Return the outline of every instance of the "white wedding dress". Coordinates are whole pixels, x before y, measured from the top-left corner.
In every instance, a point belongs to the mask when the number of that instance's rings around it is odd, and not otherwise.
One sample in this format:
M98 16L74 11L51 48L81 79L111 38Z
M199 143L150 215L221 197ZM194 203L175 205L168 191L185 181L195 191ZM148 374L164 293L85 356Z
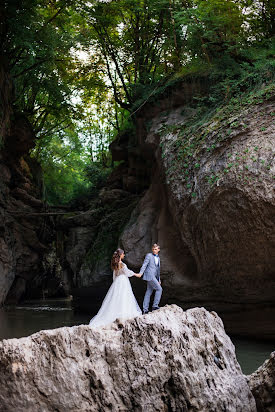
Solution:
M134 272L128 269L126 264L122 262L122 267L116 271L113 271L113 282L109 289L97 314L90 320L89 325L92 327L104 326L110 324L118 318L121 319L126 319L133 318L142 314L142 312L133 293L130 282L128 278L134 275Z

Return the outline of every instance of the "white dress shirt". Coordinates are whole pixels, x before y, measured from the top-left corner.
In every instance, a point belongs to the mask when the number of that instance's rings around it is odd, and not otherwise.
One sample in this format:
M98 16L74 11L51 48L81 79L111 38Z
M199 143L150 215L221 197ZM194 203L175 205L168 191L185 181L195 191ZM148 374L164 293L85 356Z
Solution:
M159 264L159 256L158 255L154 255L155 263L158 267Z

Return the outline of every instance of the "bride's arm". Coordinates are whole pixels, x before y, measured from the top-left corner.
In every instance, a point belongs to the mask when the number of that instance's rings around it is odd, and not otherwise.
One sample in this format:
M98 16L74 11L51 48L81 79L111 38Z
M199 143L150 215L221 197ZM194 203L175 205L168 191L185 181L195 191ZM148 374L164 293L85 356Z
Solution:
M128 268L126 264L125 263L124 269L124 273L125 273L127 277L131 277L133 276L140 277L140 275L136 273L129 269Z

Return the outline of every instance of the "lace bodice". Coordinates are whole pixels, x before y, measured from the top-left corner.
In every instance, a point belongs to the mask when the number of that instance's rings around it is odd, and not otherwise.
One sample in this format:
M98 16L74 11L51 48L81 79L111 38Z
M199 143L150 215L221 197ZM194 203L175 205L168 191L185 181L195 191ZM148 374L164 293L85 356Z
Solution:
M128 277L134 276L135 274L132 270L128 269L128 268L126 264L122 262L122 267L120 269L116 270L113 271L113 281L115 280L117 276L124 275Z

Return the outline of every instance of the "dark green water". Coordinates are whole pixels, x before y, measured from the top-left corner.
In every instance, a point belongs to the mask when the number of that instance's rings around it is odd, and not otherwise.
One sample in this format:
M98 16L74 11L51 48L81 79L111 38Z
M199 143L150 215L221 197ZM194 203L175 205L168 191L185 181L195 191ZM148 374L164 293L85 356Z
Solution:
M48 300L26 302L22 305L15 307L6 308L0 310L0 340L11 338L18 338L29 335L43 329L51 329L66 326L70 326L84 324L88 324L90 319L93 315L75 313L69 299L52 299ZM249 374L256 370L269 356L271 352L275 349L271 342L259 341L243 338L231 337L236 349L237 358L242 368L243 374Z
M4 339L24 337L41 330L46 329L51 329L66 326L72 326L89 323L90 317L88 314L75 313L70 299L46 299L44 300L31 301L17 306L0 309L0 340Z

